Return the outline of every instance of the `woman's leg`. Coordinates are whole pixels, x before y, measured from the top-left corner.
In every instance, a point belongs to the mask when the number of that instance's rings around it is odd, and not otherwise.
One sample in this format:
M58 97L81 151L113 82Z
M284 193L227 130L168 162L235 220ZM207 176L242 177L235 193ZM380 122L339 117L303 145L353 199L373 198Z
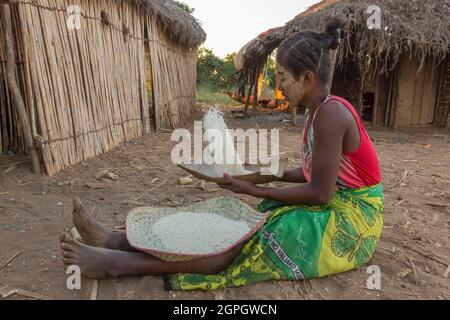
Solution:
M73 200L73 211L72 215L73 223L83 239L83 242L90 246L125 251L138 251L131 247L127 240L125 232L115 232L107 228L88 216L82 205L80 200L77 198Z
M187 262L166 262L144 253L115 250L97 247L92 247L78 242L71 237L69 233L65 232L60 235L60 244L62 252L63 260L66 265L76 265L80 267L82 276L88 278L101 279L129 275L140 275L161 276L170 274L185 273L208 274L216 274L225 269L233 262L235 258L242 248L243 244L236 247L224 254L218 256L205 258Z

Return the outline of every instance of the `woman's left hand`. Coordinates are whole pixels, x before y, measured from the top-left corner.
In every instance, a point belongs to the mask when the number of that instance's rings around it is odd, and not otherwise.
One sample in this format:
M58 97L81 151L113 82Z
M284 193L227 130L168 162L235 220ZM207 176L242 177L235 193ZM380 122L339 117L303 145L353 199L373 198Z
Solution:
M230 176L229 174L225 173L224 176L225 184L219 184L217 185L223 189L225 189L231 191L238 194L245 194L252 195L253 192L256 187L256 185L250 182L236 179Z

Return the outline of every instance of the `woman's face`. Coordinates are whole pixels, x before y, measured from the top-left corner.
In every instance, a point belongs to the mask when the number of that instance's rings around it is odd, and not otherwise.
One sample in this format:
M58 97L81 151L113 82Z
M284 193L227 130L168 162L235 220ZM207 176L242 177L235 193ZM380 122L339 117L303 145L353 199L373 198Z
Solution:
M303 74L298 81L291 72L279 64L277 63L276 69L279 80L279 88L283 93L284 96L289 102L292 106L296 106L300 105L302 100L304 97L307 90L305 81L305 77Z

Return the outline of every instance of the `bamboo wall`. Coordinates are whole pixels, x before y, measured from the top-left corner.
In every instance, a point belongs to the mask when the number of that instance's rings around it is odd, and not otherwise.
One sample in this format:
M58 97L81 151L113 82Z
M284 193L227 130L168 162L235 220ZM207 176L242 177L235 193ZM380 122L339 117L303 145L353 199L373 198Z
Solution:
M414 56L410 60L408 56L403 56L399 63L398 84L398 88L395 115L395 122L394 127L404 127L417 126L434 125L438 94L439 76L439 69L434 70L433 57L427 57L423 68L418 72L420 62L418 57Z
M6 60L6 53L3 36L4 31L2 22L0 25L0 154L11 154L24 153L25 147L22 137L22 132L19 121L17 121L18 115L15 111L12 101L6 76L7 71ZM24 77L24 65L22 57L18 52L18 46L16 45L14 49L17 57L16 62L16 77L23 79ZM17 11L13 15L13 27L18 27ZM24 96L27 94L22 81L19 88ZM17 37L15 42L20 41L20 37ZM19 47L24 45L19 43Z
M171 43L164 36L152 17L145 14L127 1L79 0L36 0L32 3L16 4L12 6L18 21L15 32L20 35L19 50L24 60L24 75L19 79L25 90L24 96L30 116L34 137L38 140L47 173L52 175L60 170L110 150L119 144L151 132L145 74L145 42L150 46L152 63L157 127L175 127L189 116L195 105L195 50L188 51ZM74 4L82 8L81 30L70 30L65 26L68 15L65 8ZM148 42L144 38L144 28L148 28Z
M438 108L437 113L437 122L439 126L446 127L450 127L450 56L449 54L442 67L441 82L440 95L440 99Z
M166 127L175 128L185 121L189 115L193 113L196 103L196 50L187 51L171 41L160 31L154 18L150 16L147 19L147 24L148 32L151 38L149 43L152 61L154 84L157 127Z

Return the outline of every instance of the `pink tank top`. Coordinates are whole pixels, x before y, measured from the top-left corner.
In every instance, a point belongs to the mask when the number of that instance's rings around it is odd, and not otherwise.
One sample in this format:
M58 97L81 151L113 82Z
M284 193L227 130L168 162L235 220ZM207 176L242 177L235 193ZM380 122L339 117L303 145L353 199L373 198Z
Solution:
M318 111L327 101L334 100L340 102L352 113L358 125L360 136L360 146L356 151L351 153L343 152L336 184L339 188L358 188L376 185L381 182L381 176L378 159L375 149L369 136L353 106L346 100L337 96L330 96L317 110L312 119L309 129L305 127L303 134L302 149L302 166L305 177L311 183L312 167L312 158L314 139L314 121ZM307 124L309 116L307 113L306 122Z

